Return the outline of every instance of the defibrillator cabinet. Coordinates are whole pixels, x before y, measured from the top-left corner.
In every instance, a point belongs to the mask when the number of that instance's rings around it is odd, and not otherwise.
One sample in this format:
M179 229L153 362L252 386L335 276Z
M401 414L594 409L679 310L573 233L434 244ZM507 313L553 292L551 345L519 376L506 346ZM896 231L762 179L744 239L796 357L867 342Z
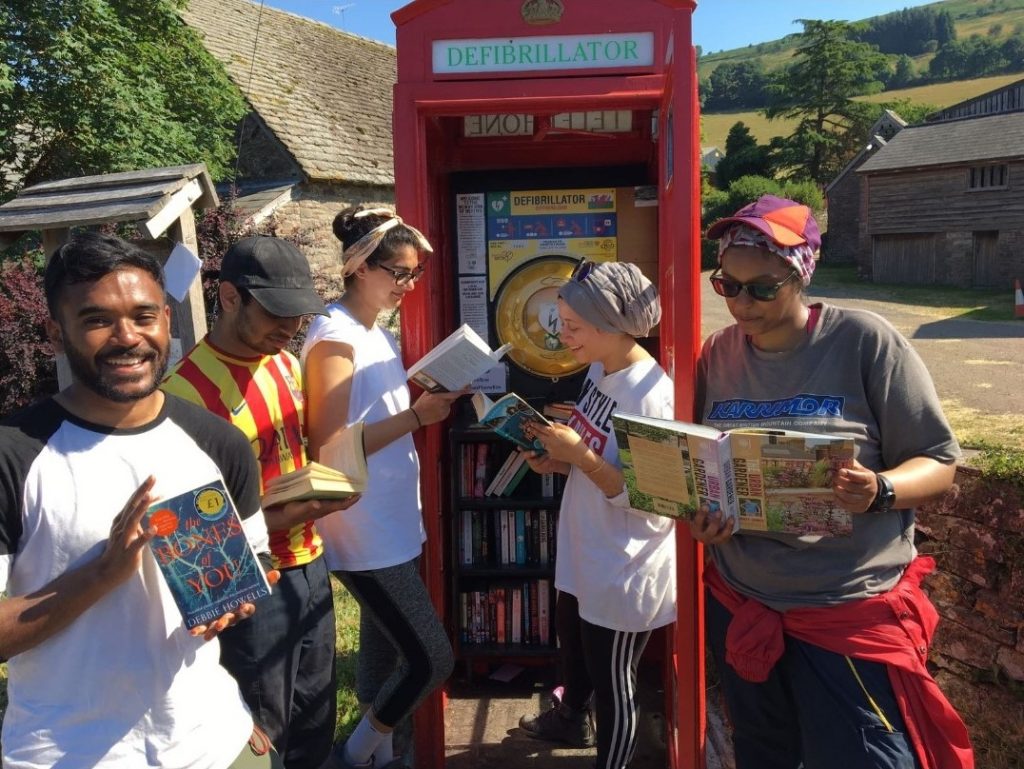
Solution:
M691 33L694 0L417 0L396 11L398 72L394 95L394 161L397 209L405 220L422 229L435 248L419 287L404 298L401 316L402 350L408 366L465 322L493 344L512 343L508 363L482 385L494 392L513 391L554 403L573 398L583 372L557 340L557 289L580 259L634 261L660 288L663 315L649 348L674 380L677 417L692 418L694 368L699 349L699 156L696 65ZM678 528L678 622L656 638L663 643L668 754L671 767L704 767L704 687L701 555L684 524ZM447 619L458 613L451 588L453 513L463 477L452 425L442 423L417 436L422 465L422 498L428 538L422 565L437 610ZM417 767L444 767L444 692L438 691L417 710L415 725ZM544 524L540 512L526 526Z

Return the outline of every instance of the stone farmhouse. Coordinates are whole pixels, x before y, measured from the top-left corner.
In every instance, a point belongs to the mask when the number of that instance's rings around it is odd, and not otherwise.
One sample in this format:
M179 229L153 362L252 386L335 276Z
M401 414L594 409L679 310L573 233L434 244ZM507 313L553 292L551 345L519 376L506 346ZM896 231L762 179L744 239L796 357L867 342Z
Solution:
M335 261L339 246L330 229L333 216L345 206L356 202L391 203L394 199L392 136L392 88L396 78L396 52L393 46L353 35L325 24L244 0L191 0L182 15L185 22L198 31L207 49L222 63L253 109L240 124L237 206L257 222L274 215L283 234L300 230L312 236L313 243L305 249L312 263L325 267Z

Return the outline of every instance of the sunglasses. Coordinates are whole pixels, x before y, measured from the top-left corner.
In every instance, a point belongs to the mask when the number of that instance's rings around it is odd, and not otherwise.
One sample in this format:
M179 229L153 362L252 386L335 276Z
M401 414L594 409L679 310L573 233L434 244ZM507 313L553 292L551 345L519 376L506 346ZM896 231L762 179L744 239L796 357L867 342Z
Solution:
M716 293L721 296L728 298L736 298L744 289L753 300L767 302L775 300L780 289L794 278L799 276L798 272L791 272L789 276L780 282L774 284L758 283L744 283L720 276L720 271L716 270L709 278Z
M569 280L572 281L582 282L588 277L596 266L597 263L585 259L581 259L572 270Z
M419 279L424 273L424 266L418 266L411 271L391 268L382 264L376 264L371 266L373 266L383 270L391 274L397 286L405 286L411 282Z

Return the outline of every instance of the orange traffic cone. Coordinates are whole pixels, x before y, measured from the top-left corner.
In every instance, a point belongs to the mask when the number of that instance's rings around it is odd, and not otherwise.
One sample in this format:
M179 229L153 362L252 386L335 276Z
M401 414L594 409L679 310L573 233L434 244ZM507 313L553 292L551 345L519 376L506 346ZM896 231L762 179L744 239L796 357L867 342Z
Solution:
M1015 308L1014 317L1018 319L1024 319L1024 292L1022 292L1021 283L1019 279L1015 279Z

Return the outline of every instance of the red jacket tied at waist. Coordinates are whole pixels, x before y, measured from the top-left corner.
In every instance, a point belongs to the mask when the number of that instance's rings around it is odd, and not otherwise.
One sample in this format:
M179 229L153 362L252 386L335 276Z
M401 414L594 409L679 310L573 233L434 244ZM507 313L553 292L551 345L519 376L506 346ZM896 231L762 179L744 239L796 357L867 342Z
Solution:
M784 634L844 656L886 664L895 696L922 769L974 769L973 753L964 723L938 687L925 665L939 615L921 588L922 579L935 569L934 559L921 555L908 566L898 584L885 594L832 606L795 609L780 613L733 590L710 562L703 577L714 597L734 615L726 635L726 660L743 679L762 683L784 652Z

